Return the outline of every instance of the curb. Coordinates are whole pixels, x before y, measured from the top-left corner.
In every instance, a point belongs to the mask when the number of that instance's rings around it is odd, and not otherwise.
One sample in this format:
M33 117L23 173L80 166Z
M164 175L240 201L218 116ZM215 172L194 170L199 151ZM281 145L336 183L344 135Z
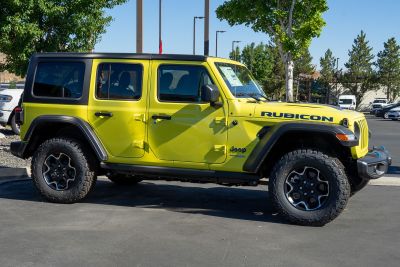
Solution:
M6 180L10 178L8 177L19 178L30 178L30 168L0 168L0 180Z
M375 180L370 180L369 185L380 186L400 186L400 177L390 176L386 176Z

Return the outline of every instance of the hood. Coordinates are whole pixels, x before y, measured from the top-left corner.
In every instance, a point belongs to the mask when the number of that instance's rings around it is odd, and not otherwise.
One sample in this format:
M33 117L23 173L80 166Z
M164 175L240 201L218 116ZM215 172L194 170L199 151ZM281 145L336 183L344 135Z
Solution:
M390 109L390 111L400 111L400 106Z
M354 111L348 110L343 110L336 106L315 104L282 103L276 102L267 102L255 106L254 117L263 117L273 119L294 121L295 120L317 122L332 123L339 124L345 118L352 120L356 119L363 116L363 114Z

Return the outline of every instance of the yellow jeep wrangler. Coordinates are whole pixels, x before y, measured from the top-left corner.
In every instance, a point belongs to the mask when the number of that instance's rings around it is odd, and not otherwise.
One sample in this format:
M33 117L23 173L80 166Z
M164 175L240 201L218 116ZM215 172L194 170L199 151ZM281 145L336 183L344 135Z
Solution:
M363 114L330 106L306 104L270 102L245 66L237 62L220 58L186 55L83 53L41 53L31 57L21 109L18 113L22 141L11 143L11 152L22 159L32 157L32 177L34 184L43 197L52 202L71 203L83 199L93 188L98 175L105 175L115 183L129 185L148 179L158 179L194 182L210 182L225 185L258 185L262 181L268 181L270 198L278 213L293 223L305 225L323 225L336 218L345 207L351 195L366 185L370 179L377 179L386 173L392 160L386 150L381 148L368 149L369 132L367 122Z

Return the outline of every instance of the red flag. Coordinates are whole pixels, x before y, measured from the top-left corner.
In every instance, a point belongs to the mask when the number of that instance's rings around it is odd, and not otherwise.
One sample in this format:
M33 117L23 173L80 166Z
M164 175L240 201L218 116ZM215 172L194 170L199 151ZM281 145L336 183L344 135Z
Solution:
M162 41L161 39L159 42L159 54L162 54L163 50L163 46Z

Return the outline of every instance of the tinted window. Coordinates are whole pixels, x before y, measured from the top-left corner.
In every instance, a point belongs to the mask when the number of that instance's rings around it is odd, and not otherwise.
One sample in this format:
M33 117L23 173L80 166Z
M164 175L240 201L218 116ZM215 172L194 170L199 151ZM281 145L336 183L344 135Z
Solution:
M158 82L158 94L159 100L164 101L198 102L201 102L201 86L209 84L213 84L213 83L205 68L201 66L175 65L163 65L159 67Z
M41 97L49 97L66 98L79 99L82 95L85 68L85 64L80 62L40 62L37 67L33 91L33 95Z
M102 99L129 100L136 100L141 98L142 90L142 66L137 64L106 63L107 64L100 64L98 68L97 81L97 88L96 90L97 98Z

